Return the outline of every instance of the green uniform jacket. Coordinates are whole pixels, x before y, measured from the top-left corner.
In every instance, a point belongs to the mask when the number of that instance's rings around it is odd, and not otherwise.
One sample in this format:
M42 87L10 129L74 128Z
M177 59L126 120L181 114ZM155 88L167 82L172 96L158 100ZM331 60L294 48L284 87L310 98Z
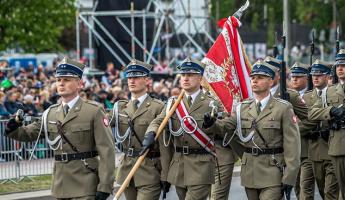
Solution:
M291 104L283 100L275 98L271 96L267 104L260 114L257 114L255 102L253 99L243 102L241 108L241 127L242 133L245 137L254 130L253 123L255 119L257 128L267 143L268 147L265 146L263 140L259 137L258 133L254 133L254 143L263 149L268 148L278 148L282 147L285 151L281 154L275 154L274 156L280 165L285 166L283 174L276 165L271 155L266 154L257 156L248 153L244 153L242 157L241 178L241 184L246 187L251 188L263 188L275 186L279 186L283 183L291 185L295 185L300 163L300 137L297 122L297 118L294 114ZM218 133L234 132L237 126L236 115L217 121L211 128L217 127L222 130ZM251 139L248 143L241 143L247 148L251 148L255 147ZM234 139L240 140L235 137Z
M61 121L62 125L63 133L74 146L81 152L97 151L99 156L92 158L84 159L92 169L97 169L98 173L93 172L86 168L82 160L73 160L68 162L54 161L53 176L52 195L57 198L68 198L95 195L96 191L100 191L108 193L112 192L114 180L115 158L115 148L111 130L108 123L108 119L102 106L95 102L91 101L87 101L80 98L70 110L65 118L64 117L62 104L56 104L51 106L47 117L48 123L48 131L50 140L58 136L58 130L56 125L51 122ZM33 141L37 139L42 122L38 121L29 125L21 127L9 134L9 137L22 141ZM67 142L62 142L62 152L60 148L55 151L55 156L63 153L75 153L71 148ZM43 129L41 135L45 135Z
M289 101L293 107L294 112L298 117L301 121L308 119L308 109L305 103L299 95L300 94L296 91L288 88L287 91L287 92L289 95ZM277 91L273 96L276 98L281 98L280 91L280 87L279 85Z
M293 107L294 113L298 116L299 120L298 124L300 132L301 138L301 158L305 158L308 157L308 141L304 138L305 134L309 134L307 133L314 128L316 124L315 123L308 120L308 108L305 102L304 98L300 97L299 93L295 90L287 88L287 92L289 95L289 101ZM280 98L280 86L279 84L277 91L274 95L274 97L279 98Z
M337 107L344 104L345 98L345 94L341 84L339 82L338 84L331 86L327 89L327 106L326 108L322 108L322 103L321 99L317 100L315 104L312 107L309 113L309 119L312 120L319 120L326 121L331 119L330 112L330 111L333 106ZM338 130L331 130L329 140L329 147L328 154L332 156L344 156L345 154L345 148L343 148L343 147L345 143L345 129L340 129Z
M328 154L328 144L325 140L320 137L319 136L317 140L309 140L309 149L308 154L309 152L309 158L313 161L317 161L330 160L330 156ZM307 105L310 110L313 105L320 97L317 96L317 92L316 89L314 89L305 93L304 97L303 97ZM329 129L329 123L327 120L321 122L322 126L318 126L316 130L320 130ZM318 125L319 123L320 125L320 121L316 121ZM303 143L302 146L303 148Z
M214 184L214 171L215 163L213 155L209 154L194 154L184 155L184 154L175 152L172 157L162 157L166 163L170 163L169 168L163 171L168 174L167 179L171 184L182 187L188 185L193 185ZM189 114L195 119L199 127L212 139L214 135L214 130L205 131L202 127L204 113L211 112L212 108L209 105L211 101L215 101L213 98L205 94L201 91L196 98L191 106L188 110ZM188 146L189 148L202 149L204 148L196 142L189 134L184 132L180 137L172 137L171 145L178 147ZM152 131L157 132L158 128L165 117L166 113L165 108L160 115L151 123L146 132ZM172 122L172 127L174 131L179 130L181 124L175 112L171 118ZM182 101L187 102L185 96Z
M130 136L130 144L128 137L122 144L125 151L129 148L132 148L137 151L140 151L142 141L143 141L146 129L155 117L160 114L164 106L164 104L160 100L154 99L148 96L134 113L133 106L133 101L119 101L119 131L122 136L128 128L128 119L130 118L133 122L134 126L134 130L138 137L140 141L140 143L134 135ZM161 179L160 175L161 173L161 165L159 157L152 159L146 157L138 170L135 174L133 178L135 186L137 187L145 185L150 185L159 183ZM117 173L116 179L117 183L122 184L137 160L137 157L130 157L125 155L119 166ZM162 142L161 144L156 143L154 147L151 152L160 152L161 156L165 155L163 146ZM167 178L162 177L163 181ZM159 151L161 147L162 152Z

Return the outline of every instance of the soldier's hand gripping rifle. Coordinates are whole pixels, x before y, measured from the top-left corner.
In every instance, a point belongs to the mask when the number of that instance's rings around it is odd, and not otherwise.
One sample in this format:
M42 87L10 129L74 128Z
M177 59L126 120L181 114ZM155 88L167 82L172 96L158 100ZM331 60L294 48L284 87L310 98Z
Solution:
M338 78L336 74L336 66L335 64L332 68L332 72L331 70L332 76L332 83L334 84L338 83ZM339 51L339 33L340 35L339 30L339 25L337 26L336 35L336 52L335 54L336 56Z
M312 63L313 63L314 47L314 28L312 31L312 40L310 46L310 59L309 61L310 65L308 77L308 90L312 90L313 88L312 76L311 76L310 72Z
M286 44L286 37L284 34L282 37L282 64L280 74L281 72L280 79L280 90L281 98L285 100L289 101L289 96L286 90L286 64L284 58L284 52Z

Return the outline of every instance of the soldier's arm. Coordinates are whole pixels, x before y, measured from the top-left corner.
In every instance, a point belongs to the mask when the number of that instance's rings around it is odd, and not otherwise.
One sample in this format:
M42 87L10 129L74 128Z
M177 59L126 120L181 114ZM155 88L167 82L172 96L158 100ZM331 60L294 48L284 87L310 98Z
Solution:
M93 122L94 130L94 137L96 148L100 158L98 169L98 174L100 181L97 187L97 191L108 193L111 193L112 191L114 181L115 159L115 147L113 139L111 130L107 121L108 119L103 108L100 106L98 106Z
M156 134L159 127L163 121L166 115L166 105L165 105L161 112L150 124L146 131L146 133L151 132L155 132Z
M317 124L320 122L315 120L311 120L308 118L299 122L299 128L301 136L303 137L309 134L311 130L313 130L317 128ZM306 103L308 109L308 113L312 105L310 104L312 103L310 99L306 99L309 98L311 98L311 95L308 95L311 93L304 95L303 98Z
M164 130L161 134L161 135L158 139L159 148L160 152L160 160L162 168L161 173L161 181L167 181L167 177L170 164L174 151L172 141L172 136L169 140L170 133L167 133L167 131L169 130L165 129ZM164 104L161 104L158 110L159 112L156 114L158 115L162 113L164 111L165 113L165 108Z
M297 124L297 117L295 116L291 106L289 105L288 109L284 112L282 120L283 136L284 159L285 161L286 166L283 174L282 183L290 185L295 185L297 176L298 174L300 163L301 146L299 130Z
M312 120L331 120L330 111L332 107L333 106L327 106L326 108L322 108L322 100L320 99L319 98L311 108L309 111L308 116L309 119Z
M225 118L221 119L217 119L213 124L213 125L205 129L204 128L205 132L210 134L212 133L220 136L223 137L227 134L228 134L232 135L234 131L236 128L236 117L234 116L226 116Z
M40 133L41 124L41 120L37 121L26 126L21 126L15 130L6 134L9 137L16 140L26 142L35 141L39 135ZM44 132L43 127L42 128L41 134L43 137Z
M294 113L298 116L298 118L302 121L306 119L308 119L308 108L304 100L299 96L297 92L290 92L290 103L292 104Z

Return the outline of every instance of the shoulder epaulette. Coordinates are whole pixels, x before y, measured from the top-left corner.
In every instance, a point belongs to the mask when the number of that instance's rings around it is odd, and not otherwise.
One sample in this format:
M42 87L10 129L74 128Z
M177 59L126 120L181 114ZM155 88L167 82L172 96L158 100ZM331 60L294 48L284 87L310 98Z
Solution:
M313 90L309 90L304 93L305 94L307 94L313 92Z
M209 94L205 94L205 95L214 100L217 100L218 102L218 97L217 97L211 93L207 93Z
M154 98L152 98L154 102L155 102L162 105L164 104L164 102L158 99Z
M254 101L254 98L249 98L251 99L246 99L246 100L242 102L242 104L246 104L251 103Z
M291 103L287 101L280 98L274 98L275 100L279 102L287 105L291 105Z
M118 100L119 103L128 103L128 100Z
M90 100L86 100L85 103L91 104L91 105L99 107L100 105L101 107L101 104L95 101Z
M336 84L332 84L331 86L328 86L328 88L332 88L337 86L337 85L341 83L334 83Z
M60 103L56 103L58 104L54 104L49 107L51 108L56 107L60 105Z
M289 88L287 88L287 92L288 91L299 94L297 90Z

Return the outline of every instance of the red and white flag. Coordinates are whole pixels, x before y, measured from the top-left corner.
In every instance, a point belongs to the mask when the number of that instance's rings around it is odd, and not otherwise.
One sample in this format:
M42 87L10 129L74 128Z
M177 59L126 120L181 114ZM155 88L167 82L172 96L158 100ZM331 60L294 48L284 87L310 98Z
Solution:
M231 16L224 22L223 29L213 45L208 52L202 62L206 64L204 75L204 77L207 83L204 82L204 86L211 90L219 99L228 113L232 111L234 106L239 102L252 96L252 93L250 85L250 76L251 65L246 54L237 28L241 26L241 22L236 18Z

